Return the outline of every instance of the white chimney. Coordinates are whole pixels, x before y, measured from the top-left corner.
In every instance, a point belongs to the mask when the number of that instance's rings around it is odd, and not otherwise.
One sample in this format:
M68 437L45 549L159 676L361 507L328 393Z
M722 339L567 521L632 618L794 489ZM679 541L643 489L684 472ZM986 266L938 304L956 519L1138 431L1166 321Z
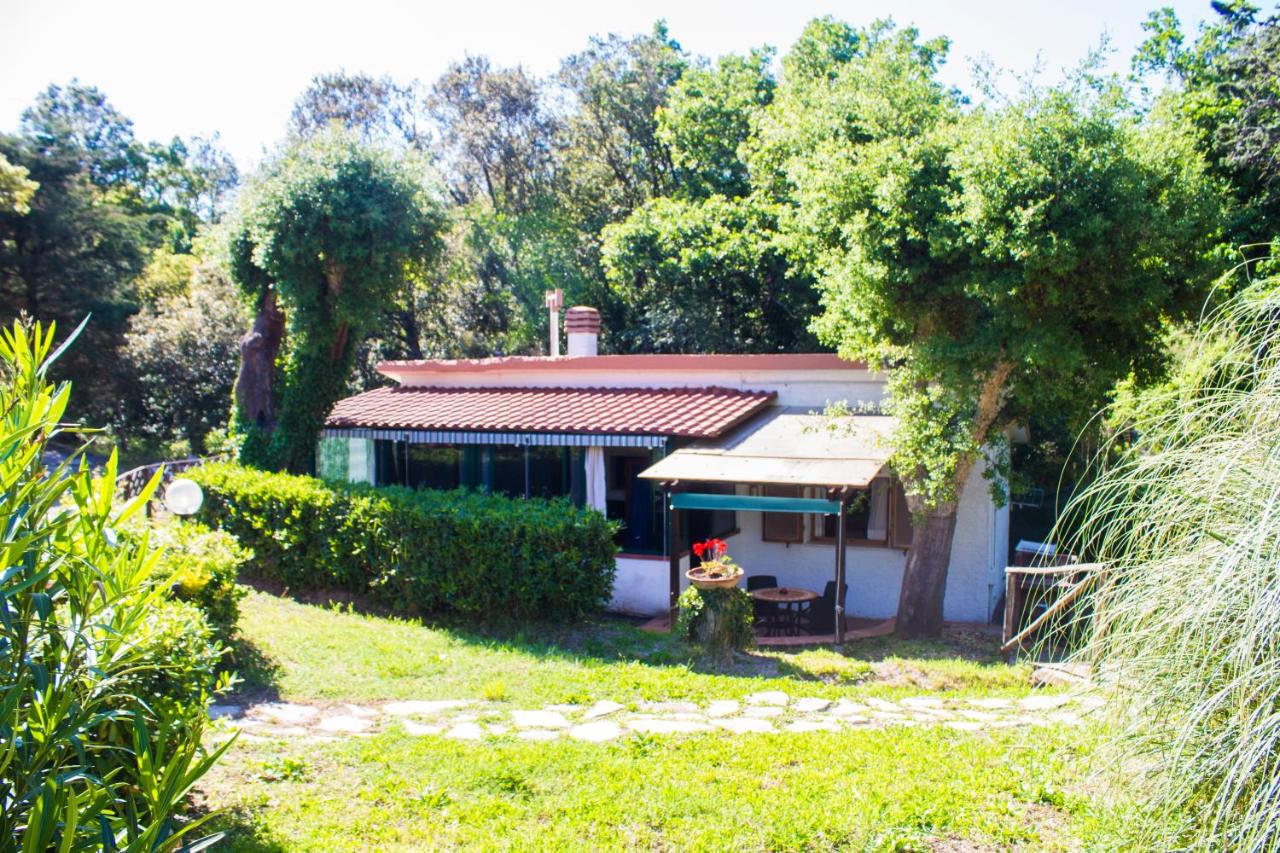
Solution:
M560 345L559 312L563 304L563 290L558 289L545 291L545 304L549 312L550 341L549 354L552 358L560 357Z
M565 316L565 329L567 336L567 356L594 356L598 354L598 337L601 327L600 314L595 308L576 306L568 309Z

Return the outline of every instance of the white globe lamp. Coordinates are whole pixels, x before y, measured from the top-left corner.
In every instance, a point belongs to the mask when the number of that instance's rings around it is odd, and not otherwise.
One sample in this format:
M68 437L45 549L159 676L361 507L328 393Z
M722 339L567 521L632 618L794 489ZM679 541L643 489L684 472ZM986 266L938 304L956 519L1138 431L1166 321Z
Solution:
M195 514L201 507L203 500L203 494L199 485L190 479L182 478L176 478L168 485L164 497L165 504L169 511L180 516L189 516Z

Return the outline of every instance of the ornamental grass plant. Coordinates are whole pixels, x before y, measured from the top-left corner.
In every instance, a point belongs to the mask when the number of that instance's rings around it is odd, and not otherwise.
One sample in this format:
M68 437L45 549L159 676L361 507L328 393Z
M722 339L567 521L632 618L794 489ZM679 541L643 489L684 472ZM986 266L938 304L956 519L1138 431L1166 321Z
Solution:
M1080 659L1090 664L1109 693L1114 733L1107 762L1125 786L1148 802L1151 820L1142 831L1146 849L1280 850L1280 281L1273 278L1249 286L1205 319L1197 332L1179 338L1173 376L1161 387L1131 396L1123 411L1125 426L1095 464L1096 477L1067 506L1058 528L1074 532L1065 541L1076 554L1107 564L1089 604L1069 626Z

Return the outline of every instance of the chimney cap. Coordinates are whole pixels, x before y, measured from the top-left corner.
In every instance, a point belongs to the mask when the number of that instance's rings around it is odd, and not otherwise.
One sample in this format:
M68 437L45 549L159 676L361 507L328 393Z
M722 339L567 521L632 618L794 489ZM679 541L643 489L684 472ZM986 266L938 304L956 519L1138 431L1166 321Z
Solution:
M598 310L587 306L575 306L568 309L565 315L565 331L572 334L599 334L601 327L601 318Z

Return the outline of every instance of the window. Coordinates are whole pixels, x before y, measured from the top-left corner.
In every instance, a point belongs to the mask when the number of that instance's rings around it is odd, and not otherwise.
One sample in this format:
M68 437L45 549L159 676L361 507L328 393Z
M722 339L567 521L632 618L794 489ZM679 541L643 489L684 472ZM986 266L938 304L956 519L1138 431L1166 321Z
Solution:
M661 553L664 546L665 511L661 491L649 480L641 479L637 476L654 462L660 451L608 447L605 451L606 490L606 517L622 523L614 541L624 550L633 553Z
M798 543L804 540L804 515L797 513L763 512L762 517L762 540L768 542ZM765 497L801 497L801 490L799 486L765 485L762 490Z
M895 547L908 548L912 544L913 536L912 518L903 487L901 482L895 478L892 482L892 505L890 531L890 544Z
M462 484L463 453L459 447L410 444L407 449L407 484L413 487L446 490L454 489Z
M848 513L846 534L849 543L859 544L887 545L888 536L888 521L890 489L887 478L876 478L867 489L858 490L851 499ZM835 544L838 533L838 517L834 515L811 515L810 520L810 541L825 544ZM825 490L813 496L821 498L825 496Z
M528 488L528 496L543 498L556 498L569 494L568 458L567 449L560 447L529 447Z
M525 453L523 447L513 446L492 446L489 450L487 485L489 491L513 497L523 497L525 493Z

